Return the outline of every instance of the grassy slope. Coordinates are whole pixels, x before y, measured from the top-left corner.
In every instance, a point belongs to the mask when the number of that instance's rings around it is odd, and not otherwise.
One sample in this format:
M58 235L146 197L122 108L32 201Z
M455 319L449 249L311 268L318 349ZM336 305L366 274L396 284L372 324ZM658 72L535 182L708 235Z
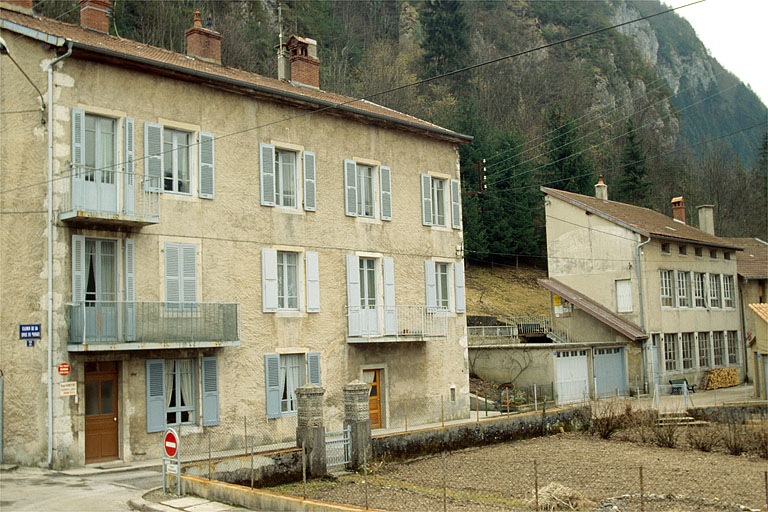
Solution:
M520 266L517 270L514 266L486 265L466 262L467 267L466 276L467 314L472 315L484 315L495 316L501 320L512 316L549 314L549 293L536 283L537 278L546 278L546 270Z

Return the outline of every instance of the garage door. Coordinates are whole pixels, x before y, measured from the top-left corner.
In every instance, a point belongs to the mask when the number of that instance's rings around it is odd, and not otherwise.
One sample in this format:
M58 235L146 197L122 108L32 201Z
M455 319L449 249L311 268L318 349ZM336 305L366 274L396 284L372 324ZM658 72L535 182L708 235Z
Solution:
M593 354L594 374L596 382L596 391L599 397L612 396L616 396L618 391L618 396L626 395L626 370L623 349L619 347L613 348L604 348L594 349Z
M588 382L588 375L587 350L573 350L569 351L556 351L557 398L559 403L569 403L583 400L589 395Z

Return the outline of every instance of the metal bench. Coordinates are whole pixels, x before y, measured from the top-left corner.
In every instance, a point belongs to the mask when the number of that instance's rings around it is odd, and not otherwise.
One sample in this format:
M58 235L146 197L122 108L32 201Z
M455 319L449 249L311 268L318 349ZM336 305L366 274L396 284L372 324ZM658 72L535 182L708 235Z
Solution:
M681 379L675 379L669 380L669 383L672 387L672 393L670 394L676 395L680 395L682 386L686 386L688 393L695 393L695 385L689 384L686 377Z

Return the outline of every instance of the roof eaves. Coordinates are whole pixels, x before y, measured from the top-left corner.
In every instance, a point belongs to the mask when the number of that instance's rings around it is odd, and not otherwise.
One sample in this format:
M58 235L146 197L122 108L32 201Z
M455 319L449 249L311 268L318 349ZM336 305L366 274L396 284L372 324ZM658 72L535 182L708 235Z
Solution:
M739 246L724 244L719 244L707 241L682 237L676 237L672 236L662 235L651 233L650 236L657 239L666 240L677 242L681 241L688 242L694 244L723 248L731 249L739 251L745 250Z
M63 46L67 40L64 38L26 27L17 23L4 19L0 19L0 29L5 29L33 39L40 41L59 47Z

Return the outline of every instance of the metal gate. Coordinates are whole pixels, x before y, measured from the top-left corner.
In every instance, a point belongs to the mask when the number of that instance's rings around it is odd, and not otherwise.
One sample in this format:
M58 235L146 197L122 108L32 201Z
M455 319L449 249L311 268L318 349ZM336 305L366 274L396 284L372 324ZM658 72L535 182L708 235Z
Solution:
M609 348L598 348L593 350L593 372L596 384L596 392L598 397L617 396L621 396L626 395L626 384L627 380L623 348L618 347L613 347Z
M567 350L555 352L557 383L557 400L559 404L564 404L585 401L589 396L587 350Z
M325 436L326 444L326 458L328 467L337 466L344 466L350 462L350 425L344 429L339 431L327 432Z

